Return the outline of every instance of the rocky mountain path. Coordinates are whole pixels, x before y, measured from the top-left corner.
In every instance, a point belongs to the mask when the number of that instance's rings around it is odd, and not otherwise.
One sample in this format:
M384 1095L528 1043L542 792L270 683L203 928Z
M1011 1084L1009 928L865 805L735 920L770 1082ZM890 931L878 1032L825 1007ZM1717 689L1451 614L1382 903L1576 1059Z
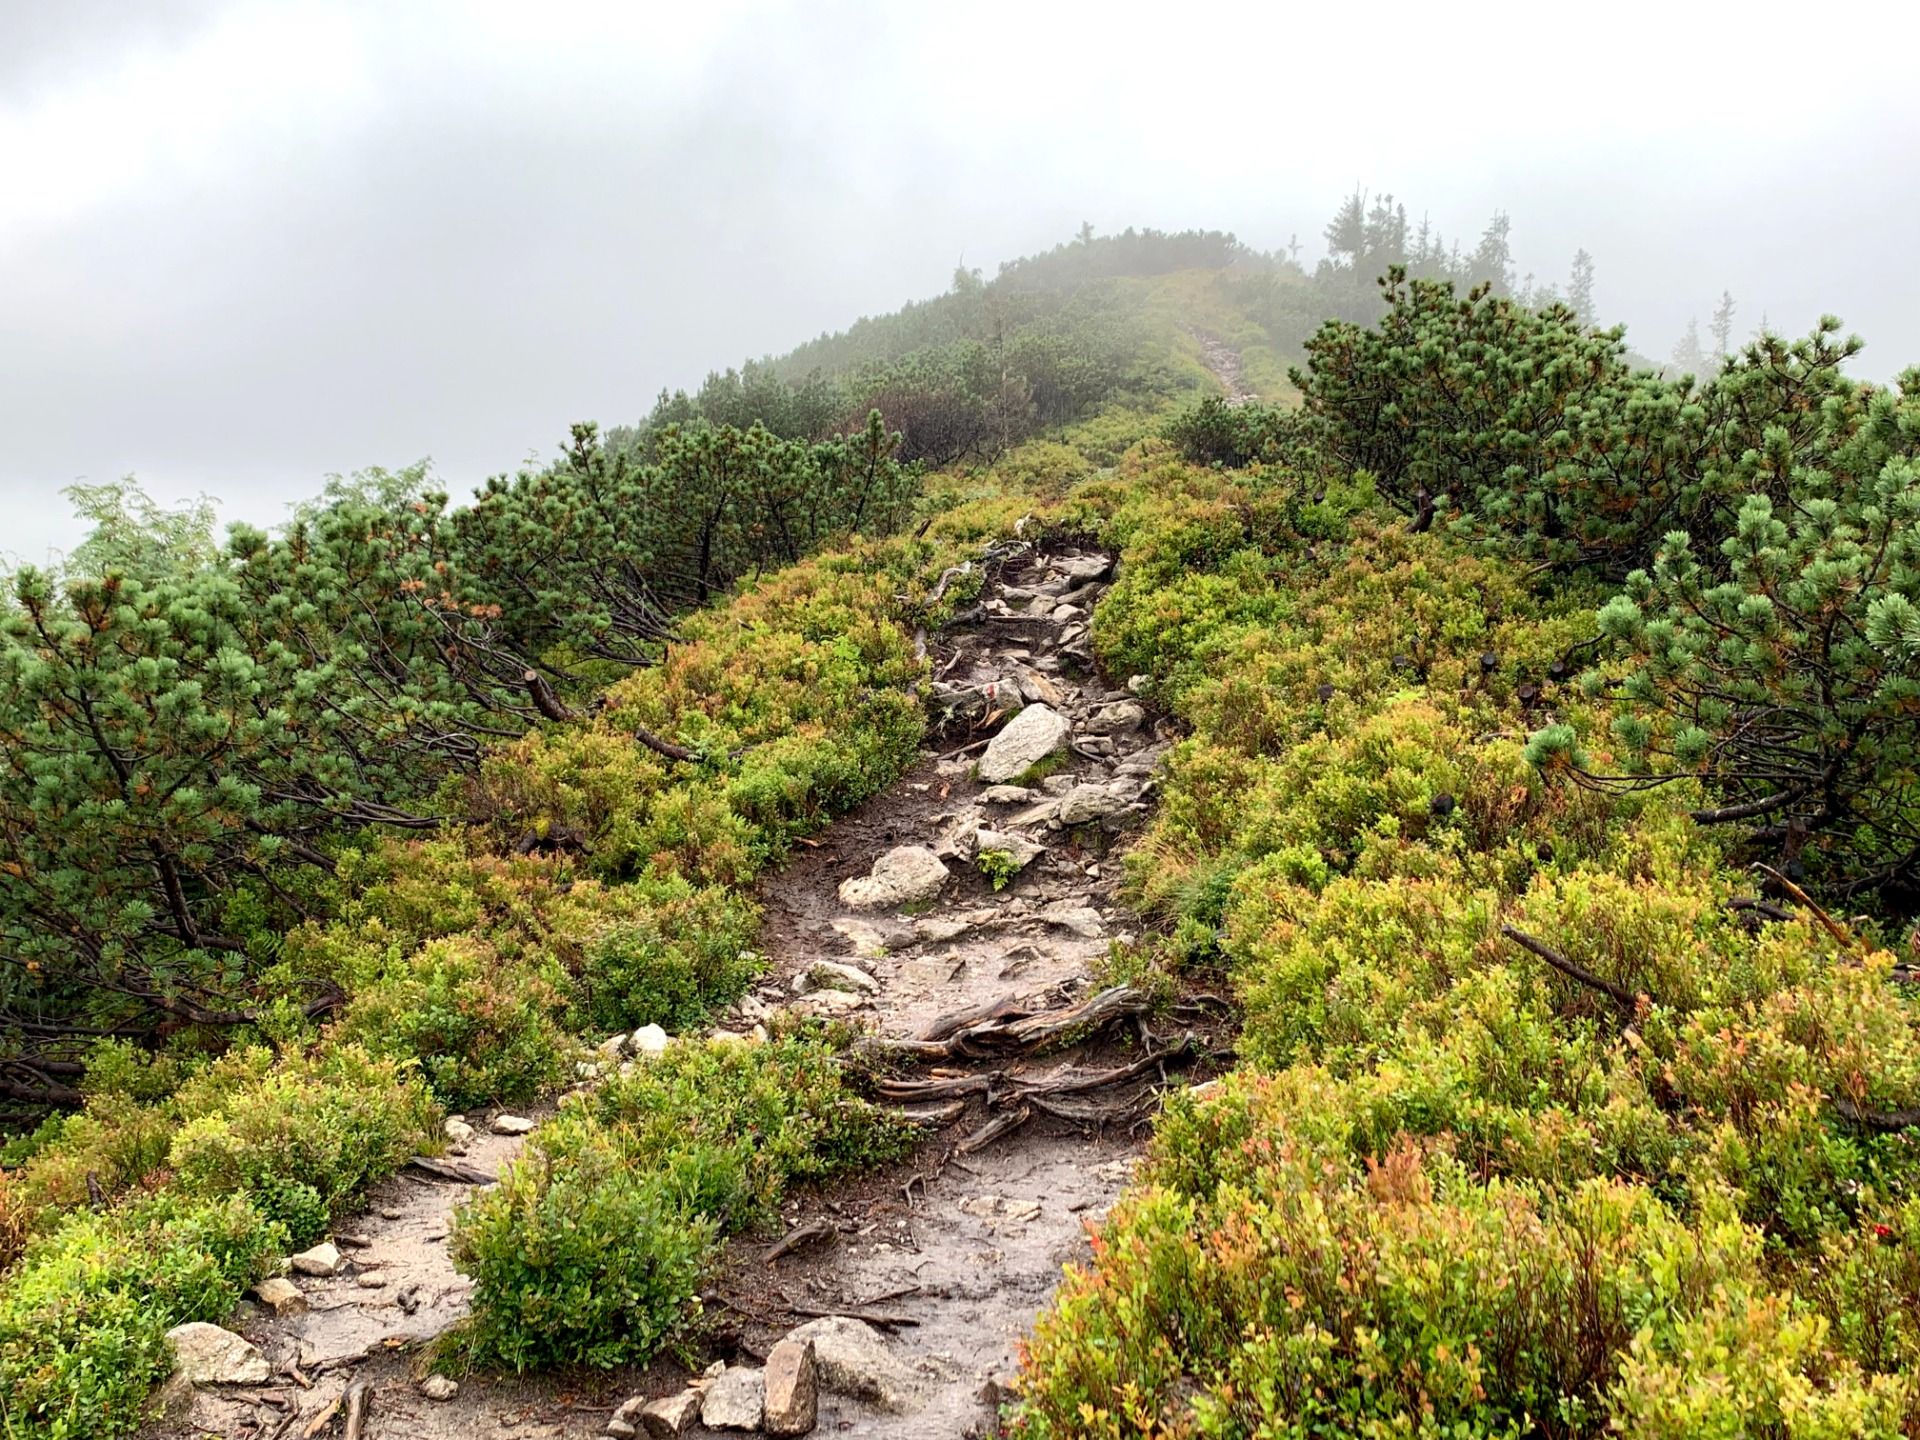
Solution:
M877 1096L915 1117L927 1134L908 1162L793 1198L785 1237L737 1240L706 1295L708 1371L691 1376L664 1359L642 1373L469 1377L454 1387L419 1370L420 1347L467 1312L467 1285L445 1247L455 1207L519 1148L534 1116L477 1115L452 1126L451 1169L434 1176L415 1167L384 1183L307 1268L266 1286L234 1326L252 1349L206 1362L247 1384L176 1385L161 1435L280 1440L347 1433L354 1439L764 1433L904 1437L991 1436L1016 1372L1018 1342L1130 1174L1155 1097L1198 1053L1188 1026L1206 1027L1206 1015L1154 1009L1142 993L1094 977L1135 923L1114 900L1121 846L1150 811L1155 769L1173 739L1135 696L1098 676L1088 643L1091 609L1112 579L1109 555L1018 546L991 561L981 598L931 641L933 747L908 775L829 827L761 886L768 973L717 1030L742 1037L783 1009L858 1025ZM665 1038L653 1031L620 1042L628 1054Z
M1195 329L1191 332L1200 347L1202 362L1219 382L1229 405L1238 406L1258 400L1258 396L1244 381L1242 355L1214 333Z

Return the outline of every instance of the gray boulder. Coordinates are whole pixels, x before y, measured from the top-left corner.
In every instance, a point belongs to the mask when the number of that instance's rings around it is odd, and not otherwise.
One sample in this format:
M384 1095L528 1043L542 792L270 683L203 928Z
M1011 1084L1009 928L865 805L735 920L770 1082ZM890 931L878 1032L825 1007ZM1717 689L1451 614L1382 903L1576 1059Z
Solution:
M898 846L876 859L868 876L852 878L842 883L838 891L840 902L854 909L892 908L932 899L938 894L948 878L947 867L932 850L922 846Z
M879 1333L866 1323L839 1315L813 1320L788 1333L782 1343L813 1342L820 1389L828 1392L865 1400L887 1411L902 1412L911 1404L917 1387L914 1373L890 1351Z
M707 1385L701 1403L701 1423L710 1429L754 1431L760 1430L764 1416L764 1376L760 1369L735 1365L727 1369Z
M990 742L978 766L979 778L991 784L1011 781L1064 747L1070 739L1071 729L1067 721L1048 705L1034 704L1022 709Z
M259 1349L238 1334L208 1322L188 1322L174 1327L166 1333L166 1339L172 1345L179 1375L193 1385L248 1385L265 1383L272 1377L269 1363Z

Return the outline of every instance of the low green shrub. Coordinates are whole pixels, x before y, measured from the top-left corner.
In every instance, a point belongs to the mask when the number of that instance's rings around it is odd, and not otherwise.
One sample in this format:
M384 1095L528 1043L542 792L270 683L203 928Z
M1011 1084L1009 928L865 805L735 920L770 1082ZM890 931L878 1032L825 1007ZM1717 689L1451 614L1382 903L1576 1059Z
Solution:
M644 1363L699 1320L693 1299L719 1237L768 1221L788 1187L901 1154L908 1138L903 1124L849 1092L832 1048L818 1039L792 1035L766 1044L682 1042L589 1093L542 1128L496 1189L482 1193L458 1215L453 1241L456 1264L474 1279L474 1313L457 1347L469 1364L537 1365Z
M223 1321L267 1258L284 1251L289 1236L240 1196L210 1202L156 1196L110 1212L76 1214L32 1246L0 1292L0 1435L65 1440L130 1433L137 1428L150 1386L173 1366L165 1335L172 1326L192 1320Z

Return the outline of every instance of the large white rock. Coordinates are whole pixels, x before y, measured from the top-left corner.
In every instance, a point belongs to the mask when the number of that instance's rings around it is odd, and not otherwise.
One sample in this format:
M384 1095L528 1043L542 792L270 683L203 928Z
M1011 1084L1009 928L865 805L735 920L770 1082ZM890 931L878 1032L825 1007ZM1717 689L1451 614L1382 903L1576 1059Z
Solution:
M189 1322L173 1327L165 1336L172 1345L180 1374L193 1385L245 1385L266 1383L272 1375L266 1356L242 1336L208 1322Z
M1072 580L1083 583L1098 580L1110 573L1114 564L1113 556L1097 554L1087 556L1065 557L1054 560L1052 569Z
M1070 738L1071 728L1062 716L1044 703L1024 707L990 742L978 766L979 779L994 784L1011 781L1065 746Z
M856 909L894 908L931 899L937 895L949 877L947 867L931 849L923 846L899 846L887 852L875 861L868 876L852 878L842 883L838 891L840 902Z
M530 1133L537 1125L531 1118L505 1113L495 1116L490 1125L492 1132L499 1135L518 1136Z
M762 1370L753 1367L735 1366L727 1369L706 1387L701 1404L701 1423L710 1429L760 1430L764 1416L764 1379Z
M889 1411L903 1411L911 1404L916 1386L914 1373L890 1351L878 1332L863 1322L839 1315L810 1321L785 1335L783 1343L813 1343L819 1387L827 1392L863 1399Z
M634 1031L629 1040L629 1047L637 1057L646 1058L657 1057L667 1050L670 1038L665 1030L657 1024L648 1024Z

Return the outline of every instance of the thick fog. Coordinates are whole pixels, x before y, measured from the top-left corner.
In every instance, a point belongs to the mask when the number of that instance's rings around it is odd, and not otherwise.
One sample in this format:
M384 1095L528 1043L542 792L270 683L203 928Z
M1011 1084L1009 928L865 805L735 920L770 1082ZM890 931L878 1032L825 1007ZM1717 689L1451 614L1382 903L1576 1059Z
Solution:
M1596 256L1599 311L1657 358L1729 288L1743 336L1762 320L1794 332L1831 310L1870 341L1859 370L1880 379L1919 359L1920 101L1910 70L1920 22L1911 6L1533 5L792 4L444 3L0 3L0 551L30 561L77 539L60 488L132 473L163 499L209 492L229 517L271 523L333 473L430 457L455 492L559 444L570 419L638 419L659 390L943 289L956 263L985 268L1065 239L1079 226L1219 227L1264 250L1298 237L1308 266L1323 253L1321 226L1355 184L1392 193L1469 246L1493 209L1511 213L1517 269L1562 282L1577 246Z

